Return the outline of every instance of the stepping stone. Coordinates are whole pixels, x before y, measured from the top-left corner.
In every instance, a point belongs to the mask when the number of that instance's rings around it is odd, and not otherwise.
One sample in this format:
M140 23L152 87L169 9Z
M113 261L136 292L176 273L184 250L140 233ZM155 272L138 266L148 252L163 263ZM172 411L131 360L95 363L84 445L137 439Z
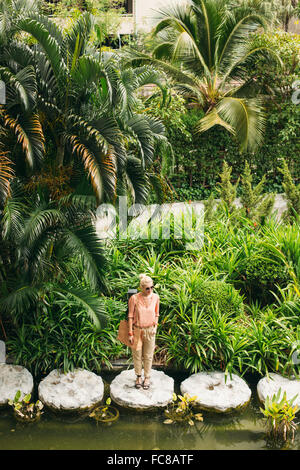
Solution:
M282 376L278 374L273 373L269 373L270 379L267 376L261 379L260 380L257 385L257 391L259 399L263 404L267 396L271 397L279 391L279 387L282 391L281 396L281 399L285 390L288 401L297 395L298 393L298 396L293 403L293 406L297 404L300 410L300 380L295 378L289 379Z
M21 399L27 394L32 393L33 389L33 378L31 374L25 367L17 365L5 364L0 364L0 405L6 405L9 399L13 400L18 390L22 391L21 392Z
M174 389L174 380L163 372L152 369L150 381L150 387L147 391L142 388L136 390L135 385L136 375L133 369L123 371L114 378L110 386L110 395L112 400L117 404L125 408L143 411L151 411L165 407L172 401Z
M232 373L232 380L228 374L225 384L225 373L216 371L212 372L203 372L194 374L182 382L180 388L182 394L187 393L192 397L197 396L196 404L199 408L211 411L225 413L243 408L249 403L251 395L251 391L246 382L238 376Z
M38 389L39 399L53 411L73 411L77 412L86 411L101 403L104 393L104 384L102 378L94 373L83 369L76 369L72 372L65 373L57 369L50 372L40 383Z

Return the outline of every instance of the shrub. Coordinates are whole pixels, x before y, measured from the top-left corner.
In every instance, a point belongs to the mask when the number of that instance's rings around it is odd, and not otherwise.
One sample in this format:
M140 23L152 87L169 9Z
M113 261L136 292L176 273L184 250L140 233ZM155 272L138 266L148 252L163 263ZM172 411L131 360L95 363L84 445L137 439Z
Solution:
M277 291L276 284L280 287L286 287L290 280L290 277L286 266L281 259L275 257L273 252L265 248L261 248L253 255L248 260L246 266L244 288L246 288L252 300L260 299L264 302L275 301L271 291Z
M93 371L100 372L103 365L110 367L113 359L123 354L124 346L116 340L119 321L124 314L125 306L112 299L106 299L106 310L110 313L110 318L106 327L99 331L95 327L85 311L77 311L67 306L62 308L52 301L51 308L45 310L43 314L35 315L30 318L24 316L16 331L11 333L7 345L9 354L13 356L16 363L20 363L33 373L37 377L48 373L55 368L59 368L65 371L73 370L78 367Z
M219 308L222 313L231 315L236 316L244 312L243 298L235 288L229 284L223 281L213 280L214 281L206 280L200 284L199 290L195 293L195 297L199 307L201 310L203 308L205 312L209 313L213 304L214 307L217 303Z

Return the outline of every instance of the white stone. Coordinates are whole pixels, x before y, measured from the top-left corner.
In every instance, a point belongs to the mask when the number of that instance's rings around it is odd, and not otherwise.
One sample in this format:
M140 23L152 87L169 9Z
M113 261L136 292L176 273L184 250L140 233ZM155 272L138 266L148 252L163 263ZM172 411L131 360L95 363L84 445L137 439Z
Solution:
M21 399L27 394L32 393L33 389L33 378L31 374L25 367L17 365L5 364L0 364L0 405L6 405L9 399L14 399L15 395L19 389L21 392Z
M110 395L112 400L119 405L128 408L132 408L138 410L146 410L165 407L172 401L174 389L174 380L161 371L151 370L150 386L148 390L141 388L136 390L135 385L136 377L134 369L123 371L112 380L110 387Z
M104 386L102 378L94 373L83 369L76 369L72 372L64 373L60 370L56 369L49 373L40 383L38 389L39 399L50 408L54 410L73 411L82 411L90 409L102 401L104 393Z
M298 393L298 396L293 403L295 405L297 404L300 410L300 380L295 378L289 379L282 376L278 374L273 373L269 373L270 379L267 376L261 379L260 380L257 385L257 391L259 399L263 404L268 396L271 398L275 393L276 395L281 387L281 391L282 389L281 399L285 390L286 392L286 396L288 400L293 399Z
M225 384L225 373L216 371L213 372L202 372L194 374L182 382L180 388L182 394L187 393L191 396L197 396L196 403L199 408L217 412L228 412L244 406L250 401L251 391L246 382L238 376L232 373L232 380L228 373Z

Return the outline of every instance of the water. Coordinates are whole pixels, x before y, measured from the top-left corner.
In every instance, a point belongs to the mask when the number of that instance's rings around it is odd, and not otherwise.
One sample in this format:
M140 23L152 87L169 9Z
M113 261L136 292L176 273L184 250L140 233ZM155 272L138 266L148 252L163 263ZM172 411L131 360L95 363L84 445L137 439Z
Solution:
M165 418L163 413L139 413L131 411L125 411L120 408L120 417L118 421L110 425L98 424L90 418L55 415L47 410L42 416L40 421L31 425L16 422L11 409L4 409L0 411L0 450L7 450L109 450L225 450L258 450L275 448L266 442L264 420L260 411L256 393L256 380L251 382L247 381L252 390L252 397L249 406L243 411L226 415L214 414L203 412L204 422L197 422L194 427L188 426L170 425L162 424ZM294 443L290 443L284 448L300 450L300 433L297 432ZM173 375L176 380L176 393L180 382L187 376L181 377ZM112 376L108 374L104 379L110 381Z

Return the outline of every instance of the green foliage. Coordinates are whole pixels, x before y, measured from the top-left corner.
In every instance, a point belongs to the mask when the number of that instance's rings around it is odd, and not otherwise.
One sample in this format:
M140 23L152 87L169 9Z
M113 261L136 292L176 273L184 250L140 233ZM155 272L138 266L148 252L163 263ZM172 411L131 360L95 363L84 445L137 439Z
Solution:
M94 15L97 17L96 23L98 34L94 34L91 38L91 43L98 43L102 44L109 35L116 35L122 19L122 14L126 11L123 7L124 3L122 0L58 0L60 1L50 3L43 1L42 6L46 14L50 14L56 17L56 21L62 21L65 27L70 27L74 21L78 19L83 12L86 11Z
M262 57L256 59L255 68L252 72L256 77L257 81L263 91L269 93L265 100L277 101L281 101L289 98L292 84L298 77L300 67L299 63L300 41L298 34L287 33L277 29L271 29L260 34L254 34L252 37L253 45L260 47L269 47L276 50L283 64L282 68L276 60L268 63L268 68L266 68L266 60Z
M285 193L287 199L288 207L287 211L285 215L290 220L300 215L300 185L296 186L294 183L287 164L285 160L283 160L283 168L277 168L282 172L283 176L283 183L282 183Z
M287 398L286 392L285 390L281 399L282 390L280 388L277 393L271 397L267 396L264 404L265 408L260 410L266 418L266 425L268 429L267 431L270 437L276 440L280 439L287 440L290 434L293 442L294 436L297 426L294 420L298 409L297 405L293 406L293 404L298 395L289 400Z
M164 413L167 418L164 422L164 424L169 424L176 423L194 425L194 420L199 421L203 421L202 413L193 413L192 409L197 399L197 396L191 397L186 392L183 396L179 395L177 396L174 392L172 402L168 405L166 410L164 410Z
M43 412L42 410L44 406L42 402L38 400L36 403L30 403L31 394L26 394L21 400L21 392L22 391L18 390L13 400L8 400L8 404L13 407L16 418L21 421L28 423L37 421L40 417Z
M224 160L232 167L232 177L234 182L241 175L247 161L253 174L253 182L256 186L265 175L266 180L264 185L266 192L282 192L282 176L278 168L281 163L281 157L285 158L297 182L300 176L300 163L296 156L300 151L299 131L300 107L292 102L292 84L299 79L300 70L299 65L300 48L299 35L285 33L278 30L273 30L266 32L252 35L253 47L265 47L277 52L282 62L282 67L275 57L257 57L246 66L251 80L255 83L252 93L256 96L260 93L264 98L264 105L267 111L265 136L262 145L253 153L240 153L236 139L218 126L209 130L203 135L195 135L194 130L196 113L192 110L186 110L180 121L186 123L187 129L192 136L192 140L188 143L185 138L181 136L182 144L177 140L176 131L174 137L169 130L169 123L165 122L167 132L175 152L175 175L170 179L177 193L176 200L197 200L206 199L215 188ZM189 144L189 153L185 150ZM238 196L242 193L239 187Z
M222 171L220 175L221 181L216 188L220 198L226 205L230 214L234 209L233 203L237 196L237 189L240 179L239 177L234 185L230 182L232 169L225 160L223 166Z
M262 109L260 97L249 94L247 89L248 77L245 65L256 55L270 56L271 51L263 48L252 49L249 39L250 33L261 27L266 28L266 17L263 11L257 11L256 5L247 2L240 5L227 0L217 3L213 0L205 0L200 3L194 0L187 4L169 5L160 11L159 21L154 30L156 44L149 53L132 53L132 59L156 64L172 78L175 86L186 98L191 106L203 110L205 114L197 123L196 132L205 132L216 126L221 126L236 137L241 151L253 151L262 142L265 123L265 116ZM233 80L238 78L238 86Z
M242 189L241 202L245 210L246 216L247 217L252 220L261 223L263 219L269 215L273 207L275 198L275 194L268 194L265 199L262 193L265 182L266 176L264 175L260 182L256 186L255 188L252 188L252 178L250 167L246 161L244 172L241 177L242 181Z
M226 315L230 315L237 316L243 313L244 309L242 296L239 295L238 291L228 284L226 282L214 280L206 280L199 284L199 289L194 293L199 308L208 313L212 307L218 305L219 309Z
M244 286L249 292L252 299L259 299L264 303L270 296L270 292L276 289L276 284L280 287L286 287L291 280L288 270L284 263L281 259L274 256L274 252L264 248L258 250L248 258L245 273L245 279Z
M79 368L100 372L103 365L110 367L112 360L123 353L124 347L116 340L119 321L124 315L124 305L111 299L102 298L106 305L106 310L110 317L107 326L100 331L96 330L86 313L67 305L63 306L53 294L50 298L46 298L42 311L35 315L24 315L17 328L11 332L7 345L8 350L17 363L21 363L37 377L48 373L55 368L61 369L65 372Z
M106 260L103 247L96 234L95 228L86 214L86 209L70 202L52 201L47 194L47 190L39 188L37 192L27 192L24 187L14 182L11 198L7 198L0 222L1 232L0 236L1 240L0 263L3 278L0 301L2 313L12 321L16 322L30 311L38 312L44 298L50 293L54 293L64 305L69 304L80 310L84 310L99 328L105 317L102 300L95 295L98 289L105 290L105 284L103 270Z

